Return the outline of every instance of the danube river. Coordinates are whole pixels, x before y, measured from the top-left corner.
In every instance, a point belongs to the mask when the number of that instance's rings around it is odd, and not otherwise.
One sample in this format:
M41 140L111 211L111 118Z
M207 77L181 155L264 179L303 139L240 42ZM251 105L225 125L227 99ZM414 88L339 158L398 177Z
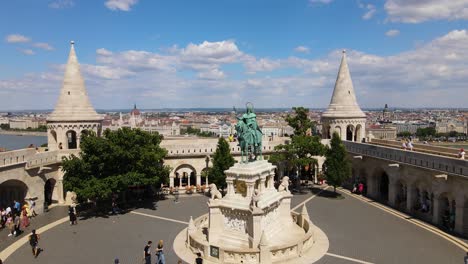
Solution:
M47 143L47 137L45 136L34 136L26 135L22 136L16 135L10 135L0 134L0 148L5 148L8 150L12 150L25 148L29 146L31 144L33 144L38 147L45 143Z

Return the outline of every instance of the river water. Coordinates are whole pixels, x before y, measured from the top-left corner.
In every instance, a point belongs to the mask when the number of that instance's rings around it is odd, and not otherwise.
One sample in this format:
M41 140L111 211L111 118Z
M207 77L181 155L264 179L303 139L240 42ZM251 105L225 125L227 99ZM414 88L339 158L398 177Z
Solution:
M47 141L47 137L45 136L28 136L8 135L0 134L0 148L5 148L8 150L14 150L19 149L26 148L31 144L33 144L38 147L43 144L48 142Z

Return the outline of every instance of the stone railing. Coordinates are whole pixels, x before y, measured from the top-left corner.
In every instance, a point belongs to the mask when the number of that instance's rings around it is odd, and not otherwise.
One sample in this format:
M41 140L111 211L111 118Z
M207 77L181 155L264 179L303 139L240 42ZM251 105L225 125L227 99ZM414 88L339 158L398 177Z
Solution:
M364 143L359 143L347 141L343 141L347 151L353 154L367 156L386 160L394 162L428 169L459 176L468 177L468 160L463 160L456 158L414 151L409 151L386 146Z
M163 141L161 147L165 148L168 152L168 157L191 156L203 156L212 155L216 151L217 145L217 139L213 139L209 140L205 139L200 139L198 140L193 140L193 142L185 142L182 140L176 140L179 142L175 142L171 140ZM274 147L281 144L285 144L285 140L276 140L274 141L263 141L263 153L270 153L274 151ZM237 144L239 142L230 142L229 144L231 153L235 155L240 155L240 148Z
M0 152L0 168L2 167L6 167L25 163L29 160L36 154L36 150L33 148L29 148L25 149L15 150L12 151Z
M198 230L197 232L187 233L188 237L188 243L193 253L194 252L203 252L205 258L212 261L229 264L240 263L243 261L243 263L255 264L262 263L260 259L262 253L260 249L258 248L239 249L239 250L219 248L219 258L213 258L210 254L210 245L204 232L208 226L208 213L199 217L194 220L194 225ZM266 249L269 251L271 263L283 263L289 260L300 257L302 254L313 246L315 242L314 237L314 232L309 219L301 218L300 214L291 211L291 216L296 224L304 230L304 235L295 241L277 246L273 246ZM203 236L199 234L203 232Z
M457 158L459 149L446 147L427 144L415 143L413 141L413 151L425 152L426 153L445 156L452 157L453 157ZM373 139L372 140L371 144L374 144L386 146L398 148L402 149L402 142L398 141L391 140Z
M52 151L48 152L39 152L34 155L28 159L27 164L27 169L29 169L39 167L56 163L61 161L61 159L58 159L58 152L56 151Z

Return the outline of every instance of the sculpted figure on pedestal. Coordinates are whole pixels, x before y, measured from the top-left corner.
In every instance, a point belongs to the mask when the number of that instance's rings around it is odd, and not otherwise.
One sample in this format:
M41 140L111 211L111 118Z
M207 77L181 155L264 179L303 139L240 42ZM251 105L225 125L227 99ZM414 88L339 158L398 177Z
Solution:
M288 189L289 183L289 178L288 176L284 176L282 179L280 186L278 187L278 191L280 192L285 191L289 191L289 187Z
M211 199L221 199L222 197L222 195L217 188L217 186L213 183L209 185L211 195Z

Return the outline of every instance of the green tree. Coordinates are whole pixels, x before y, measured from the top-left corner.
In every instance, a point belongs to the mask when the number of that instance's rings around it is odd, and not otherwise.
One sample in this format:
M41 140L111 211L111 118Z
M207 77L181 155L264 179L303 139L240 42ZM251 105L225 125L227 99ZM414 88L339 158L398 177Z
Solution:
M76 192L79 200L85 200L89 199L96 202L110 198L112 193L125 192L129 186L158 186L162 183L167 183L170 169L168 166L164 166L163 159L167 155L167 151L159 146L163 137L156 133L152 134L138 129L123 128L116 131L105 130L104 137L97 137L94 133L87 133L82 135L80 145L81 151L79 157L73 155L63 160L63 168L65 172L64 179L64 189Z
M334 132L330 143L330 147L326 150L325 172L325 176L328 184L334 186L334 191L336 194L336 187L341 186L343 182L351 176L351 166L349 161L346 156L346 151L344 146L338 134Z
M311 156L323 155L325 149L321 142L320 137L307 135L307 130L315 131L315 123L308 118L309 109L302 107L292 107L295 112L293 116L289 115L285 118L290 126L294 128L294 135L291 136L291 140L289 144L282 144L275 147L276 152L270 156L269 161L275 164L279 164L282 163L289 171L292 169L296 169L300 172L304 171L304 167L316 164L318 162Z
M289 125L290 126L294 129L294 135L306 135L306 131L310 129L312 133L315 133L315 122L311 121L308 117L309 110L308 108L300 107L293 107L294 113L295 111L294 115L289 115L289 113L285 119Z
M209 181L217 185L217 187L221 189L226 187L226 177L224 171L228 169L234 165L235 161L230 151L230 147L228 142L223 138L219 138L217 145L217 148L213 156L213 166L210 170L209 175Z
M412 136L412 133L408 131L404 131L399 133L396 135L399 137L408 137Z

